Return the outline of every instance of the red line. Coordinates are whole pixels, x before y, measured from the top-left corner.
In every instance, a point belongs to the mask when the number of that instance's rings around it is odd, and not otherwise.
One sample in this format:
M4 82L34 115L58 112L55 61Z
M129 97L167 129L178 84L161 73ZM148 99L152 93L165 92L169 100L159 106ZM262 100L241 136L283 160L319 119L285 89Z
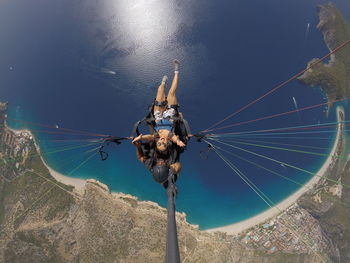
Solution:
M85 136L89 136L96 137L97 135L82 133L74 133L62 132L56 131L58 132L52 131L38 130L30 129L30 131L40 133L56 134L69 135L74 135ZM6 128L0 128L0 130L4 129ZM102 136L97 136L100 137Z
M269 129L250 131L235 132L229 133L222 133L212 134L215 135L253 135L258 133L273 132L287 131L300 130L316 129L329 128L338 126L339 122L336 124L329 125L325 125L319 124L321 125L316 124L310 127L290 128L289 127L281 128ZM344 124L344 126L350 126L350 124Z
M35 125L36 126L41 126L43 127L55 129L69 131L75 132L79 132L81 135L86 134L92 136L99 136L103 137L110 136L108 135L100 134L87 132L85 131L71 129L65 128L61 128L59 127L57 128L54 126L43 124L26 121L12 118L7 117L7 119L14 121L26 123ZM0 117L0 119L4 119L4 117Z
M291 82L292 81L303 74L307 71L321 62L325 59L327 58L338 51L345 46L350 43L350 40L348 40L320 59L315 62L310 64L307 68L303 70L284 82L279 85L256 99L228 116L222 120L214 124L208 128L202 131L202 132L206 132L211 131L216 129L211 129L220 124L226 120L232 117L259 101L268 95L272 93Z
M219 130L231 127L237 126L254 122L262 120L270 119L272 118L281 116L289 114L306 110L311 109L322 106L328 104L328 102L324 103L323 103L310 106L299 109L286 112L272 115L259 118L253 120L245 121L229 125L218 128L210 129L212 130L207 130L207 132L212 131ZM348 97L346 98L333 101L333 103L350 99L350 97Z

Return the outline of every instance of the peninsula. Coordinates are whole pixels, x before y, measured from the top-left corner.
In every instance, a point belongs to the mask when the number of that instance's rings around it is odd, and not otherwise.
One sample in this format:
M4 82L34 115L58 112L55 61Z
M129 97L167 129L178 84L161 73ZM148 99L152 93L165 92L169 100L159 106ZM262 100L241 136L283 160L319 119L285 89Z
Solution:
M321 87L327 95L330 104L332 104L334 101L350 97L350 43L336 53L332 55L328 63L320 63L310 69L301 76L299 80L306 85L316 87ZM319 6L319 23L317 27L323 34L325 43L330 51L333 50L350 39L350 25L333 3ZM314 58L308 63L308 67L318 59Z
M6 103L0 103L0 262L164 262L166 217L166 210L154 203L139 200L135 197L121 193L110 193L107 186L95 180L78 181L57 173L47 166L41 156L39 148L32 133L27 130L11 130L6 123ZM350 240L350 174L350 160L336 157L348 154L349 147L343 135L343 124L339 123L335 144L327 161L315 177L303 188L283 203L277 205L281 210L266 213L243 223L220 231L200 231L197 226L187 223L185 214L177 213L180 250L182 262L203 262L224 263L228 262L253 263L264 262L275 263L282 262L289 263L349 262ZM299 79L308 85L319 86L325 90L330 102L349 96L349 74L350 57L348 48L334 55L328 64L322 64L306 73ZM320 23L318 27L325 36L325 40L330 50L349 37L345 20L332 3L320 7ZM340 121L348 118L345 111L338 109L337 114Z

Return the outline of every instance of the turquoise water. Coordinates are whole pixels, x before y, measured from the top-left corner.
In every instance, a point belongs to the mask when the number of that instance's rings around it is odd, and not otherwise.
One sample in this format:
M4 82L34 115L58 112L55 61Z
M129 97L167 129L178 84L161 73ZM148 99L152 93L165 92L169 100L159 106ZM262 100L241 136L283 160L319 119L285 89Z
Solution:
M317 7L322 1L289 0L282 2L272 0L244 2L240 1L207 1L199 6L193 1L155 1L151 7L145 2L128 1L96 3L91 1L73 3L69 1L38 1L42 8L16 0L9 3L0 3L0 32L4 38L0 45L0 76L2 80L1 99L10 101L9 117L18 119L97 133L128 136L134 122L145 115L145 110L154 97L157 85L164 74L172 75L172 59L176 57L182 61L180 86L178 93L182 111L190 122L193 133L202 130L243 106L303 69L310 58L322 56L328 52L321 35L315 27L318 22ZM206 160L199 158L199 152L206 149L206 145L192 141L182 157L183 171L178 182L179 192L176 209L186 212L189 221L204 229L225 225L251 217L267 209L267 205L212 151ZM166 206L166 196L164 190L152 180L151 176L135 158L135 151L130 143L108 147L109 159L103 162L92 152L85 152L95 146L58 153L47 154L60 147L83 144L81 142L67 143L53 140L88 139L84 136L53 134L58 130L50 129L50 133L44 133L45 127L25 124L34 131L50 165L59 172L78 178L94 178L108 185L112 191L129 193L143 200L151 200ZM224 123L224 125L253 119L294 109L293 96L300 108L327 101L321 89L305 87L295 81ZM313 110L231 128L221 132L234 132L324 123L335 121L335 108L326 116L324 106ZM280 202L300 187L235 158L229 159L275 202ZM327 157L247 147L247 149L293 164L316 173ZM336 132L334 127L330 133L306 135L299 139L263 139L282 143L301 144L324 148L320 152L328 154L331 150ZM233 152L302 183L308 181L311 176L236 150ZM350 17L350 4L344 1L336 1L346 16ZM24 124L11 121L10 126L20 128ZM76 170L80 164L91 157L88 163ZM346 112L349 113L349 105L345 105ZM311 30L306 32L308 22Z

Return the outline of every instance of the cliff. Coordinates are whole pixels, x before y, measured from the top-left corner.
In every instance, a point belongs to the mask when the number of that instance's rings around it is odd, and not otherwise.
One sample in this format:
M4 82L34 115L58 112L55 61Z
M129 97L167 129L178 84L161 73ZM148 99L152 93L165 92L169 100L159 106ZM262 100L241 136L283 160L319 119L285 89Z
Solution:
M342 164L342 160L337 160L338 166L342 168L330 174L330 178L334 180L334 183L322 182L317 186L313 192L305 195L297 203L313 217L317 219L324 235L328 238L333 248L330 257L333 262L350 262L350 167L350 163ZM350 97L350 45L348 45L332 56L330 60L327 64L320 64L305 73L300 79L305 85L320 86L326 93L331 104L335 100ZM323 34L325 42L329 50L333 50L338 46L350 39L350 27L348 23L333 3L320 6L320 10L319 15L320 21L317 27ZM348 154L349 145L343 142L343 152ZM312 60L309 64L313 62L316 60Z
M320 63L310 69L299 78L301 82L307 85L321 87L326 93L330 103L340 99L350 97L350 44L349 44L332 55L330 61L327 63ZM317 27L322 33L326 44L330 51L334 50L337 47L349 40L350 40L350 27L348 23L333 3L319 6L319 23ZM313 59L307 64L309 66L318 59Z
M109 193L108 187L94 180L88 180L82 194L71 187L60 183L53 178L41 160L34 144L34 138L26 131L12 131L6 128L0 135L7 134L1 153L0 166L0 262L160 262L164 262L164 258L167 216L165 209L151 202L140 201L130 195ZM294 262L320 262L319 254L324 255L323 249L330 247L326 238L319 237L319 232L309 233L310 239L321 239L313 244L317 253L311 249L309 241L293 239L285 240L277 236L273 237L276 242L283 245L280 250L273 250L258 243L246 243L245 234L233 236L222 233L210 233L198 230L196 226L188 224L184 214L177 213L177 219L181 258L183 262ZM282 233L294 237L288 226L281 229ZM293 228L297 227L309 215L304 213ZM311 225L305 224L309 230L317 225L317 221L313 220ZM282 219L291 219L289 212L281 215ZM288 244L296 244L299 249L290 250ZM271 236L266 235L267 240Z
M29 131L12 131L5 126L6 104L0 104L0 150L0 262L152 262L164 262L166 221L166 210L154 203L141 201L130 195L109 193L108 187L94 180L88 180L82 192L56 181L42 162L34 143L34 139ZM213 233L201 231L195 226L187 223L185 215L177 212L177 219L180 249L182 262L214 262L267 263L282 262L287 263L350 262L350 186L350 163L342 158L336 158L326 176L332 179L333 183L322 179L315 188L304 195L296 204L264 224L258 225L238 235L234 236L219 232ZM349 96L350 47L347 47L332 57L328 64L321 64L304 74L301 79L305 84L319 86L325 90L330 101ZM320 6L320 22L318 27L324 35L326 43L330 50L350 38L349 26L333 4ZM347 154L348 147L342 137L337 155Z

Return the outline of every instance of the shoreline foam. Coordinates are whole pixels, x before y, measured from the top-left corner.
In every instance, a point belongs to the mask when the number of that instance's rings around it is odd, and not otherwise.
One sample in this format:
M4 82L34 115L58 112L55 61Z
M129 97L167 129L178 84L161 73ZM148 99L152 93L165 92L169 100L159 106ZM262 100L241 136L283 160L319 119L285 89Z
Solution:
M228 234L232 234L236 235L256 225L263 223L268 220L276 216L286 209L292 205L305 193L312 189L327 172L333 162L333 158L336 154L339 147L339 143L342 136L343 124L339 122L344 121L344 110L337 106L337 122L338 120L337 135L332 150L329 155L329 156L317 173L305 184L298 190L293 194L288 197L279 203L275 206L257 215L242 221L232 224L221 227L214 228L205 230L205 231L210 232L220 231ZM343 118L340 116L342 114Z

